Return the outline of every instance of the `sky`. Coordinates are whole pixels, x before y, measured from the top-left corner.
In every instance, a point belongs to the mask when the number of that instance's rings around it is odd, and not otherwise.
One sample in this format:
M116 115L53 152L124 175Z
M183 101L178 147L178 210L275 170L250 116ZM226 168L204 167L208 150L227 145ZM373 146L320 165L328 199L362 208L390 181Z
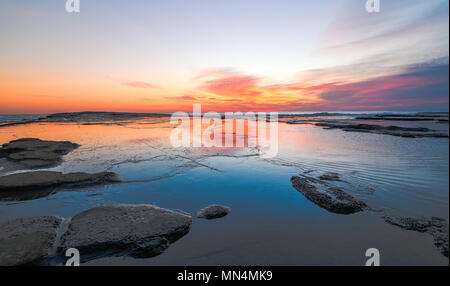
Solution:
M66 0L1 0L0 5L0 114L90 111L158 112L192 111L192 104L202 104L203 111L356 111L360 110L427 111L449 111L449 0L380 0L380 13L368 13L365 8L366 0L181 0L80 0L80 13L66 13Z

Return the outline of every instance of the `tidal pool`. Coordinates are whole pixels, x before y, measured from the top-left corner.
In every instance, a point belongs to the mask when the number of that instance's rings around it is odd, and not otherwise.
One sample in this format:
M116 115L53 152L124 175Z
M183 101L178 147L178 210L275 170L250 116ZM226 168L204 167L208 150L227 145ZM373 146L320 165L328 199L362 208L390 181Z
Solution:
M125 181L120 184L79 189L58 189L48 195L32 200L0 200L0 221L26 216L51 215L69 218L84 210L103 204L150 204L195 215L197 211L210 204L219 204L231 207L231 213L223 218L212 220L194 219L191 231L159 256L146 259L135 259L128 257L103 258L88 262L87 265L365 265L365 249L376 248L380 251L382 265L448 265L448 259L437 250L430 235L402 229L387 223L381 218L383 214L402 216L436 216L449 220L449 138L405 138L386 135L328 130L309 124L290 125L280 122L278 126L278 154L273 158L261 158L255 148L172 148L169 138L173 127L166 118L142 118L119 122L71 123L34 123L0 128L0 144L19 138L32 137L44 140L68 140L82 146L65 156L63 164L47 170L93 172L110 171L117 172ZM312 203L292 187L289 177L306 173L312 176L318 176L326 172L337 172L347 184L347 192L371 206L370 210L350 215L334 214ZM1 158L0 175L23 171ZM448 124L427 123L428 128L448 129ZM407 122L407 126L423 126L419 123Z

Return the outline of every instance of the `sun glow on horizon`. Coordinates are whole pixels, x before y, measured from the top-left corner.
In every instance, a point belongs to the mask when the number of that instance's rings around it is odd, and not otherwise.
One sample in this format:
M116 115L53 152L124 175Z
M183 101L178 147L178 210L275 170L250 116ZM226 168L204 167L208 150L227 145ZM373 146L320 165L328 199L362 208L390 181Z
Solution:
M228 2L195 0L190 3L178 0L164 1L84 1L82 12L75 16L68 13L53 1L44 0L25 4L19 1L6 0L0 4L0 32L5 41L0 48L0 114L73 112L80 111L168 112L191 110L194 103L202 104L209 111L308 111L341 110L448 110L449 89L448 0L401 0L383 3L383 12L368 14L356 1L344 0L338 5L333 1L249 1L245 0Z

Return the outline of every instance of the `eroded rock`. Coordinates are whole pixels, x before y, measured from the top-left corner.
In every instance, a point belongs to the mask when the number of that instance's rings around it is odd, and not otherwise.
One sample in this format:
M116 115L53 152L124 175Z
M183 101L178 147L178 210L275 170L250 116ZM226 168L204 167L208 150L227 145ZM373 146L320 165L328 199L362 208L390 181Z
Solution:
M142 258L155 256L160 254L174 242L189 232L193 220L190 216L177 212L160 208L152 205L119 205L117 206L103 206L94 208L83 212L73 217L67 231L62 237L61 244L58 249L62 254L69 248L77 248L80 252L82 262L101 257L110 256L119 256L128 255L133 257Z
M80 145L67 141L46 141L35 138L22 138L2 145L0 149L0 158L4 156L8 160L18 163L26 168L40 168L56 166L62 162L62 157L80 146Z
M112 183L116 183L121 181L119 175L113 172L103 172L91 174L87 173L70 173L64 174L60 172L48 171L36 171L34 172L27 172L14 174L0 177L0 192L5 192L25 190L38 190L47 189L53 187L63 186L74 187L105 184Z
M63 219L51 216L40 216L38 217L28 217L16 219L0 224L0 266L29 265L34 265L42 263L45 259L49 257L53 245L57 236L57 230Z
M363 202L355 198L337 187L331 187L323 183L318 180L313 182L313 181L306 178L302 178L294 175L290 180L294 188L305 196L309 200L321 207L331 212L339 214L350 214L362 211L367 205Z
M433 236L435 245L440 251L444 256L449 257L449 240L448 225L445 220L437 217L422 217L418 218L406 217L396 217L384 216L385 221L391 224L402 228L406 230L411 230L429 234Z
M197 216L198 218L213 219L220 218L225 216L230 212L230 208L225 206L215 205L211 205L204 208L198 212Z

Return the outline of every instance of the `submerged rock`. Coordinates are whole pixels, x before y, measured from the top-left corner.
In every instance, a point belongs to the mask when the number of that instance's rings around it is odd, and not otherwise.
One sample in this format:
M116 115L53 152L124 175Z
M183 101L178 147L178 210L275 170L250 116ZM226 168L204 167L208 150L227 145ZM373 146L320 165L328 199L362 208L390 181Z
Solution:
M292 176L290 180L294 188L305 196L309 200L321 207L331 212L339 214L350 214L362 211L364 207L368 207L365 203L355 198L337 187L330 187L317 181L316 184L307 179L296 176ZM320 189L317 187L320 183Z
M328 173L323 174L318 177L321 180L336 181L340 181L340 177L338 173L330 172L326 172Z
M101 257L110 256L118 256L127 255L138 258L145 258L155 256L160 254L174 242L189 232L191 226L192 220L190 216L177 212L164 209L151 205L120 205L116 206L103 206L94 208L83 212L73 217L66 233L62 236L61 244L58 248L62 254L69 248L76 248L80 251L81 261L86 261Z
M198 218L213 219L220 218L225 216L230 212L230 208L225 206L215 205L211 205L204 208L198 212L197 216Z
M118 174L111 172L104 172L91 174L87 173L70 173L64 174L60 172L48 171L36 171L34 172L27 172L14 174L0 177L0 192L4 192L24 190L39 190L61 186L67 186L71 187L103 184L120 182L121 180Z
M80 146L80 145L67 141L45 141L34 138L22 138L24 139L15 140L2 145L0 149L0 158L4 157L8 160L15 162L26 168L40 168L56 166L62 162L62 157Z
M52 247L55 242L57 235L57 230L63 219L51 216L41 216L39 217L28 217L16 219L0 224L0 266L29 265L34 265L42 263L45 259L49 257Z
M440 251L444 256L449 257L449 239L448 226L445 221L446 220L436 217L422 217L418 218L406 217L396 217L384 216L385 221L391 224L402 228L406 230L411 230L429 234L433 236L435 245Z

